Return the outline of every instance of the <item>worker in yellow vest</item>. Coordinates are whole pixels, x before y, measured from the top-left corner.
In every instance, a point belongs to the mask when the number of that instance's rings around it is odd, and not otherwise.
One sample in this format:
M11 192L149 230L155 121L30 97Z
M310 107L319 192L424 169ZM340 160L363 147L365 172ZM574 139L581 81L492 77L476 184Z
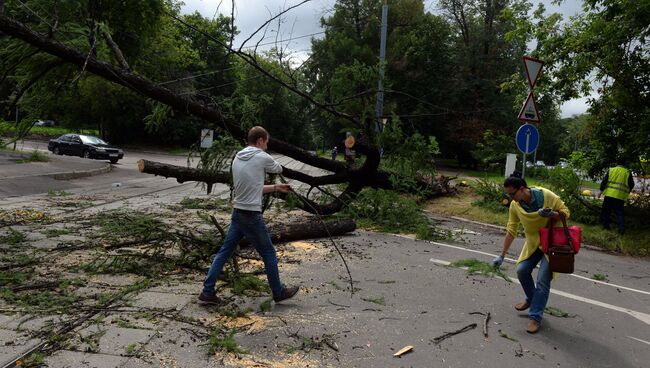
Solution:
M601 192L598 196L605 195L601 212L601 222L604 229L609 229L611 212L614 211L618 225L618 231L622 236L624 233L624 206L627 199L634 186L634 180L629 170L623 166L625 165L624 159L618 159L615 167L609 168L602 181L600 187Z

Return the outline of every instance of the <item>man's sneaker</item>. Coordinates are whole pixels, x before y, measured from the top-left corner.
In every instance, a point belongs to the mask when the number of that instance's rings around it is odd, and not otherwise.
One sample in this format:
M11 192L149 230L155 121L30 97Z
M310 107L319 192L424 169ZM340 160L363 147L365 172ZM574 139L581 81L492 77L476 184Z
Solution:
M201 302L208 304L218 304L222 301L215 295L209 295L202 292L197 299Z
M299 286L294 286L290 287L286 287L284 288L279 296L274 296L273 298L276 303L287 299L291 298L296 295L299 290Z

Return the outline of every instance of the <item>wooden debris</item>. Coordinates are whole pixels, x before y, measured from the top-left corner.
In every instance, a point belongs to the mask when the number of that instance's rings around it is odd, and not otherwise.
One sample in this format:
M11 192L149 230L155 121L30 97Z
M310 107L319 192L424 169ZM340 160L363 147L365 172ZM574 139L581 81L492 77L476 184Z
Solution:
M407 346L406 346L395 353L392 355L395 357L400 357L405 354L412 351L413 350L413 346L409 346L411 345Z
M468 331L477 327L477 323L473 323L471 324L466 326L456 331L450 332L448 332L440 336L430 340L430 341L435 343L439 343L444 340L455 335Z

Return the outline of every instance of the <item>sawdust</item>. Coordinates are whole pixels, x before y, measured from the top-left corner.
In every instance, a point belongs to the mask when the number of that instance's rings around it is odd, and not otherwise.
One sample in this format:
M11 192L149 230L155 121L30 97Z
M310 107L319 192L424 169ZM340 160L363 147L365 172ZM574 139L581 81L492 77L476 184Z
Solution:
M295 241L297 242L292 242L287 245L294 247L297 250L308 251L312 251L318 249L317 245L315 243L300 241Z
M294 368L315 367L323 366L319 361L308 359L306 359L299 354L292 354L286 355L279 360L271 360L264 358L253 356L237 356L230 354L222 357L225 366L230 367L253 368Z

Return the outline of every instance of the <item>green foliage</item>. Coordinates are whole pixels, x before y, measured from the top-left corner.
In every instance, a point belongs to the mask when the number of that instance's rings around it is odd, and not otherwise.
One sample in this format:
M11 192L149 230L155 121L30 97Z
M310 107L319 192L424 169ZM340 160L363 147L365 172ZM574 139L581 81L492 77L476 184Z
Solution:
M30 278L29 274L25 272L21 272L11 271L7 272L3 271L0 271L0 286L4 287L10 285L18 285Z
M32 313L39 314L64 313L69 313L71 309L79 300L80 296L66 290L61 290L60 292L45 290L47 291L36 290L21 292L14 292L8 289L2 289L0 292L0 298L9 303L17 306Z
M582 12L563 24L556 18L550 22L543 17L543 12L538 12L537 17L544 26L537 30L538 45L536 50L540 58L548 61L544 68L553 94L563 101L591 94L594 82L599 86L597 97L590 100L589 132L588 145L582 149L590 159L588 173L593 176L612 164L618 156L625 156L629 163L636 163L639 157L646 157L648 153L648 135L650 131L650 95L648 91L650 84L650 55L648 51L647 42L650 32L647 26L650 5L647 1L635 2L624 0L590 0L585 2Z
M392 121L385 128L381 136L382 145L384 148L384 154L382 162L382 168L393 174L390 179L395 188L399 188L412 193L418 190L417 178L434 178L436 174L434 156L440 153L438 144L434 136L425 137L421 134L416 132L409 136L403 131L400 119L394 116Z
M10 234L6 235L0 236L0 244L17 245L25 241L27 237L25 234L17 230L14 230L12 227L7 228Z
M152 239L156 239L160 241L167 239L172 240L173 236L169 231L169 226L164 223L154 215L136 211L115 210L99 213L90 221L95 225L100 227L98 234L104 239L116 241L126 238L131 238L140 239L144 242Z
M386 304L385 300L383 296L379 296L381 297L376 297L360 298L363 300L372 303L380 305L385 306Z
M496 182L489 179L478 179L475 184L472 185L476 193L483 198L471 204L488 209L495 212L499 212L503 213L508 211L508 207L509 201L506 195L502 184Z
M54 197L67 196L72 194L72 193L64 191L65 190L57 191L50 189L48 192L47 196L50 197Z
M478 274L482 274L486 276L490 276L494 275L498 276L502 278L506 281L511 282L510 278L499 268L495 268L490 264L486 262L479 261L475 259L463 259L450 264L451 267L467 268L467 274L471 275Z
M25 368L34 368L41 367L45 366L45 358L43 354L37 351L31 354L27 357L21 361L20 367Z
M241 354L247 354L248 352L244 349L241 348L234 338L234 334L238 331L234 328L226 332L219 328L216 328L210 333L208 342L209 352L211 355L219 351L224 351L232 353Z
M472 152L473 157L480 162L485 169L488 170L503 172L505 169L506 154L511 153L516 153L517 151L515 141L512 136L490 130L484 132L482 142L478 142L475 149Z
M592 275L592 279L600 281L606 281L607 279L607 275L602 274L598 273Z
M138 344L134 343L130 344L125 348L126 355L128 356L132 356L136 354L139 349L139 348Z
M269 292L270 288L268 284L265 280L261 280L259 277L254 274L246 273L230 273L228 279L229 284L232 290L233 294L238 295L244 295L247 291L258 292Z
M267 298L261 303L259 307L261 312L267 312L271 310L271 309L273 298Z
M31 151L31 152L28 157L23 160L18 161L22 163L37 162L47 162L49 161L49 157L45 154L39 151L35 150Z
M422 226L430 227L433 226L432 222L422 211L422 206L412 197L399 194L393 191L389 191L381 189L372 189L368 188L363 190L359 195L344 211L345 214L357 220L359 226L375 228L379 231L401 233L413 233L417 232L419 226L422 233Z
M207 198L194 198L186 197L179 203L183 208L190 209L213 210L226 211L230 209L231 207L227 200L222 199L217 197Z
M210 148L201 152L201 158L198 164L197 168L207 173L230 172L230 161L233 159L236 152L242 148L241 142L239 142L228 133L220 131L216 131L214 140Z
M586 206L582 202L587 202L593 207L599 208L601 205L600 201L592 198L581 196L581 180L571 168L562 168L558 166L549 171L548 183L550 184L550 189L555 193L560 196L571 212L570 220L586 224L595 224L599 223L599 214Z
M549 315L550 315L561 318L571 318L575 317L575 315L571 315L568 313L558 308L550 306L547 306L544 311Z

